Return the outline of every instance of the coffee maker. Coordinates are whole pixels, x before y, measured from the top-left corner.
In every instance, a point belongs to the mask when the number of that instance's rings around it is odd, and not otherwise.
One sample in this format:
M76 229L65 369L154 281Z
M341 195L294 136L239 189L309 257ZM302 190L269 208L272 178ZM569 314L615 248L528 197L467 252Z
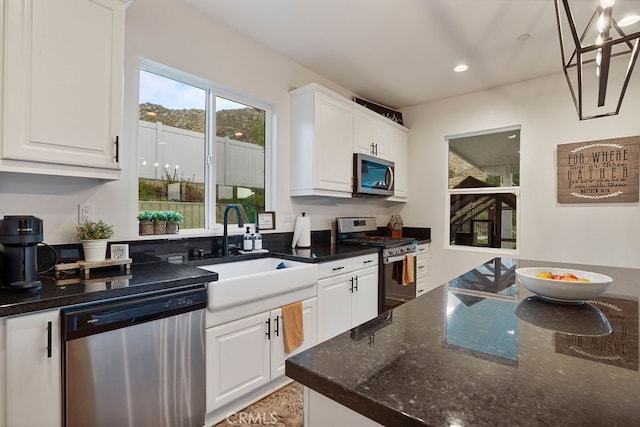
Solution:
M0 222L0 278L3 287L12 290L37 291L43 286L38 278L37 257L37 244L43 241L43 221L35 216L14 216L6 215Z

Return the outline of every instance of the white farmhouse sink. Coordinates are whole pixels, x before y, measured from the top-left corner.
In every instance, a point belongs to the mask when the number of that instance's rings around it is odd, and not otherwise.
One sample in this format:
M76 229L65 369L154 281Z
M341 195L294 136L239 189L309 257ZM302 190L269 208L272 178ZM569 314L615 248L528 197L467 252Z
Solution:
M262 310L266 310L315 295L315 287L317 280L317 265L275 258L260 258L256 259L201 266L199 268L218 273L218 281L211 282L208 287L208 311L215 313L216 324L236 318L240 318L244 312L256 313ZM286 267L278 269L278 265L283 265Z

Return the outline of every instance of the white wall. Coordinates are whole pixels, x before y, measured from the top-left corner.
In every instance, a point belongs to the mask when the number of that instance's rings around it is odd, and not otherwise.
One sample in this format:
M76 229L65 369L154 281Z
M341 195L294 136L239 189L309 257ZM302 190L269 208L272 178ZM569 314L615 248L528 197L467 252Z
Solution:
M329 229L331 220L339 215L376 214L385 224L390 215L399 211L403 204L368 200L337 201L319 198L289 198L290 101L288 91L311 82L317 82L347 97L352 96L349 91L272 51L240 35L182 4L172 0L136 0L128 7L126 15L126 36L124 122L122 142L123 169L121 181L103 182L98 180L4 173L0 173L0 215L13 214L32 214L44 219L45 242L52 244L74 242L78 204L90 203L94 205L94 218L100 218L115 225L115 240L135 239L137 235L137 132L138 76L139 58L144 57L196 75L274 105L276 113L276 155L273 174L277 187L273 209L277 212L277 232L293 231L293 219L304 210L311 218L313 230Z
M432 246L430 251L431 279L433 283L441 283L475 266L489 256L444 249L448 224L443 207L446 202L447 157L445 136L515 125L521 125L521 205L521 227L519 231L520 257L540 260L640 268L640 207L639 203L559 204L556 200L556 146L560 144L635 135L640 135L640 95L640 76L635 75L624 100L620 115L579 122L564 76L559 74L403 109L404 121L410 129L410 163L411 201L402 213L407 224L432 227Z

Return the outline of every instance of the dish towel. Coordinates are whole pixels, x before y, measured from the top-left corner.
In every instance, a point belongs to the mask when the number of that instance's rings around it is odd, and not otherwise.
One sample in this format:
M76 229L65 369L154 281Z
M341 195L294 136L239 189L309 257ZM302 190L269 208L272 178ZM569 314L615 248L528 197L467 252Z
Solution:
M406 254L403 263L402 286L406 286L410 283L414 282L414 254Z
M289 353L301 345L304 340L304 335L302 309L302 302L298 301L281 307L283 320L283 328L284 348L286 353Z

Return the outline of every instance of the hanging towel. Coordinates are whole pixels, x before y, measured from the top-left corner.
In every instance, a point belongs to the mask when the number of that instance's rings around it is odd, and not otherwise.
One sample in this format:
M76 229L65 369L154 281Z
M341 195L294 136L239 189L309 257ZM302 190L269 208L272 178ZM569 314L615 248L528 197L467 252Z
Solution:
M291 352L301 345L304 340L304 335L302 309L302 303L301 301L282 306L283 327L284 347L286 354Z
M403 263L402 286L406 286L410 283L414 282L414 254L406 254Z

